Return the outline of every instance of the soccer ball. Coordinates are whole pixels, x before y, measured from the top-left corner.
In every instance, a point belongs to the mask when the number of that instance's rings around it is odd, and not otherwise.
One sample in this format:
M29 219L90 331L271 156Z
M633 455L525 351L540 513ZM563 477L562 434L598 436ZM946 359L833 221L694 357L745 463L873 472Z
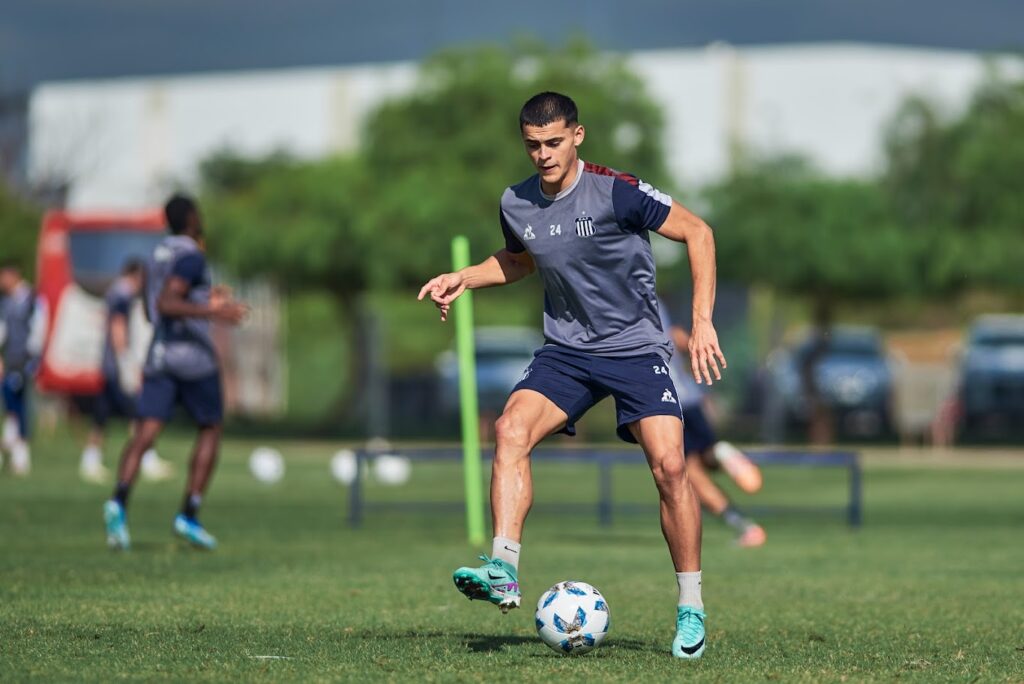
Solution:
M356 455L351 449L341 449L335 453L330 462L330 468L333 478L341 484L349 485L355 480L358 468Z
M374 458L373 472L377 480L382 484L394 486L403 484L408 481L411 473L411 465L408 458L394 455L382 454Z
M584 654L598 647L604 639L610 627L610 613L608 603L597 589L584 582L576 581L565 581L554 585L540 597L535 615L536 625L541 640L552 649L562 654Z
M270 447L258 447L252 453L249 460L249 470L258 481L269 484L276 483L283 477L285 468L283 458L279 451Z

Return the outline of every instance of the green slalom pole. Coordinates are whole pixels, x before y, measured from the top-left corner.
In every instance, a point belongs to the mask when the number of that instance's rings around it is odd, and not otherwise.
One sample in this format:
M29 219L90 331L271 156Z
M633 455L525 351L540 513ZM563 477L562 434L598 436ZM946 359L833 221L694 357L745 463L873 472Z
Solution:
M472 297L472 292L468 289L453 303L459 370L459 379L466 515L468 539L471 544L482 544L484 540L484 507L479 429ZM452 242L453 271L457 271L470 265L469 241L465 236L456 236Z

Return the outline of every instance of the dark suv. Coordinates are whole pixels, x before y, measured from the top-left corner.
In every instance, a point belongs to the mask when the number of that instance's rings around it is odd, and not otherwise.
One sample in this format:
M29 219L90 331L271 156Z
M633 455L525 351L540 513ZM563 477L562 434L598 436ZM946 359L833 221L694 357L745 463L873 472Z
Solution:
M976 320L969 330L966 348L962 357L960 369L960 396L964 427L969 431L999 422L1009 425L1024 418L1024 315L985 315Z
M824 402L828 404L841 432L847 434L865 436L879 435L891 429L891 411L893 388L893 376L880 334L873 328L850 326L835 326L830 332L824 349L819 350L813 373ZM774 352L768 362L768 381L778 409L788 424L805 424L809 419L809 403L801 377L801 370L815 351L815 340L808 334L798 344Z

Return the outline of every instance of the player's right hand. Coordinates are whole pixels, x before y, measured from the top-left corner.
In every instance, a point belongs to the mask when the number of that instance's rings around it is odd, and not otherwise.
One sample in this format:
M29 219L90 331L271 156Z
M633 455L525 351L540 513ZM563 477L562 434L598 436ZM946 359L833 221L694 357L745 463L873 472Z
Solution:
M231 325L237 325L245 319L249 312L249 307L243 303L229 298L211 297L210 305L212 312L212 317L216 320Z
M430 280L420 289L417 299L421 300L429 293L432 302L437 306L441 313L441 320L446 322L449 309L452 302L465 291L466 287L463 276L458 272L442 274Z

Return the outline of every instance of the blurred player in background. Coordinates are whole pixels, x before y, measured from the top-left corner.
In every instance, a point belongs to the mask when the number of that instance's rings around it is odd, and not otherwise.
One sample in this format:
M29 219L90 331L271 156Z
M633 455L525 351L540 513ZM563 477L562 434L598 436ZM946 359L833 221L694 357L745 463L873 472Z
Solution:
M102 366L104 385L100 393L94 397L92 404L92 425L86 446L81 455L79 470L82 479L96 483L107 483L110 475L103 463L103 447L107 422L112 416L119 416L131 420L133 433L135 428L136 406L142 378L142 369L132 349L131 336L131 312L142 291L145 274L143 261L131 258L125 264L120 275L111 285L105 294L106 324ZM171 476L171 465L157 455L154 449L150 449L142 457L141 471L144 478L157 480Z
M198 512L217 459L222 428L223 406L220 365L210 332L211 320L237 326L247 314L246 306L232 299L226 290L212 287L210 273L204 254L203 225L197 205L191 198L177 194L166 203L165 211L170 233L157 245L147 266L145 296L147 314L155 329L144 367L141 395L138 404L138 426L123 452L116 487L112 497L103 507L108 546L117 549L129 549L130 538L126 520L127 500L144 453L151 448L178 404L184 408L198 427L182 508L173 521L173 532L198 548L214 549L217 541L198 521Z
M705 394L687 371L683 359L689 352L689 333L683 328L671 323L666 302L658 300L663 325L677 349L669 364L670 373L677 390L683 417L683 440L690 483L704 508L738 532L736 543L742 547L756 547L765 544L766 535L762 527L743 515L711 478L709 471L723 469L745 493L756 493L763 485L760 469L740 450L728 442L719 441L704 410Z
M506 285L539 271L545 291L544 333L546 342L513 390L496 425L496 450L492 468L491 501L494 535L491 554L482 567L459 567L452 576L458 589L469 598L487 600L506 611L521 604L518 569L522 530L534 496L529 454L547 436L559 432L574 434L574 424L594 405L610 395L615 398L619 438L642 446L659 492L662 528L675 571L679 591L672 654L680 658L700 658L705 649L705 614L701 591L701 527L699 503L690 486L683 457L681 412L667 367L672 350L658 313L650 232L687 244L693 282L694 329L690 345L693 375L710 383L726 364L711 320L715 290L715 249L711 228L684 207L637 177L583 161L576 150L586 136L574 102L565 95L546 91L528 100L520 111L520 135L537 174L503 192L498 215L506 246L480 264L433 278L420 289L419 299L429 295L445 320L452 302L467 289Z
M5 415L0 442L0 459L4 450L10 455L10 471L17 476L27 476L31 469L31 457L28 439L30 427L28 395L45 339L46 316L43 302L23 277L19 266L13 262L0 263L0 356L0 374Z

